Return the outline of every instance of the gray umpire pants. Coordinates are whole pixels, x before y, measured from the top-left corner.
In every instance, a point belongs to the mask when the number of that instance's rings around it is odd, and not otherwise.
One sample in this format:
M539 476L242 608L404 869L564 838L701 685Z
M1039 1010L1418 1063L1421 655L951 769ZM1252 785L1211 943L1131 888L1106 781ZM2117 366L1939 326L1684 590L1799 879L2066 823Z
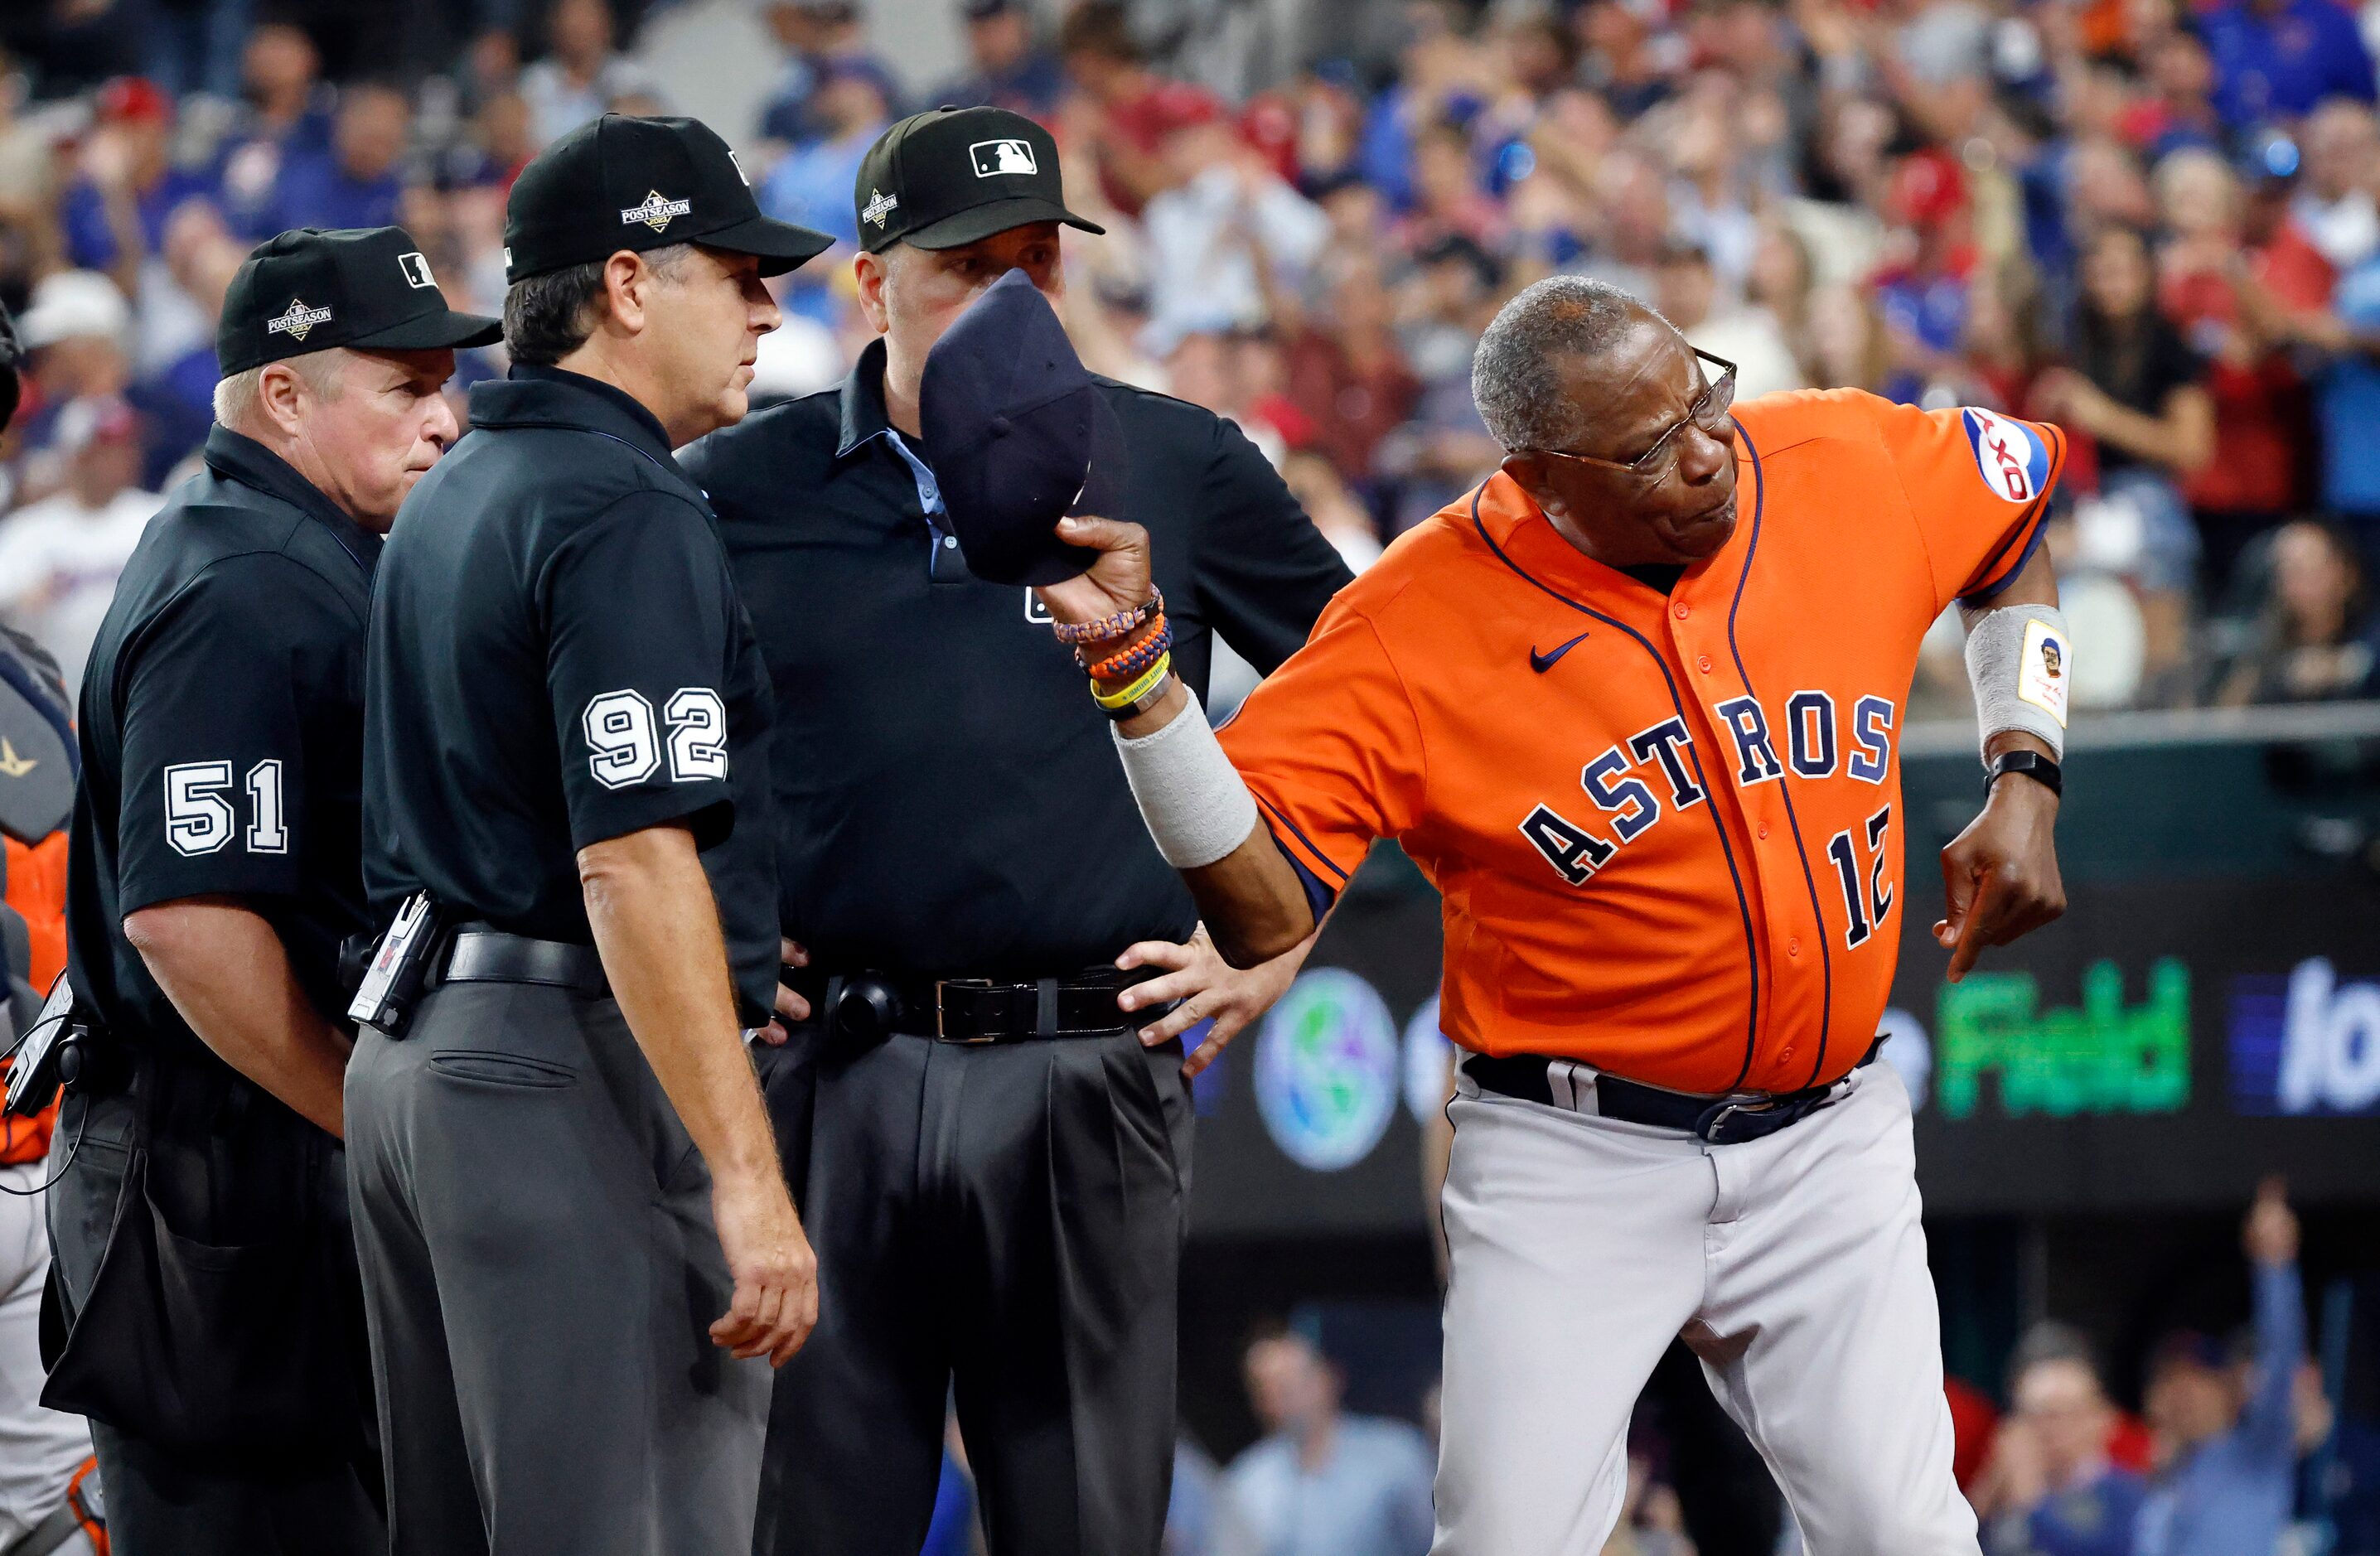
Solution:
M992 1556L1157 1556L1162 1540L1175 1440L1176 1289L1187 1210L1191 1114L1179 1042L1146 1051L1132 1032L967 1046L902 1035L856 1052L837 1052L811 1024L763 1060L771 1107L820 1264L820 1318L813 1335L777 1378L755 1556L916 1556L931 1520L948 1400L953 1394Z
M613 1003L535 984L461 983L431 991L402 1041L366 1027L349 1066L346 1089L348 1160L387 1469L392 1556L718 1556L749 1548L771 1379L765 1357L738 1362L710 1342L707 1328L729 1308L733 1288L713 1225L708 1172Z

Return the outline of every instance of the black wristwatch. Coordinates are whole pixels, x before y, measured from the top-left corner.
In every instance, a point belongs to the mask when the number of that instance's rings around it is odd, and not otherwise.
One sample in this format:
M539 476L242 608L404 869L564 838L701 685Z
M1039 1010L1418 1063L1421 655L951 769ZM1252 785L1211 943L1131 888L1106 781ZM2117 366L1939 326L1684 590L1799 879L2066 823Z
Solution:
M2001 776L2011 773L2022 773L2042 784L2055 795L2062 796L2062 769L2058 761L2038 752L2027 749L2019 749L2003 753L1987 764L1986 795Z

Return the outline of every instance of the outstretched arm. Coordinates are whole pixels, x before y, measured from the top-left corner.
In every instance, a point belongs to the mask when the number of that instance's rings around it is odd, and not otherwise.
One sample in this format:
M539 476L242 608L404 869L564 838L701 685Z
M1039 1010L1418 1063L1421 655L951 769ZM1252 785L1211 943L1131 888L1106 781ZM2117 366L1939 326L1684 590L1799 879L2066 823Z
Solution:
M2255 1346L2254 1380L2240 1418L2241 1439L2262 1461L2277 1467L2293 1465L2296 1459L2294 1393L2295 1375L2304 1352L2305 1326L2299 1263L2300 1225L2287 1200L2284 1180L2270 1176L2262 1183L2243 1227L2242 1245L2252 1267Z
M1937 941L1951 952L1949 980L1961 980L1986 946L2008 943L2063 915L2066 902L2055 848L2054 829L2060 796L2046 785L2022 774L2009 774L1992 783L1984 811L1941 853L1948 916L1933 929ZM2058 596L2055 577L2046 549L2038 551L2003 589L1985 602L1961 605L1962 619L1972 633L1985 614L2025 605L2056 606ZM1987 735L1984 748L1986 762L2014 750L2031 750L2054 760L2058 754L2045 737L2022 729L2004 729Z
M1255 812L1245 787L1213 747L1212 736L1179 721L1205 721L1183 683L1174 676L1153 703L1119 723L1118 733L1128 743L1165 735L1167 776L1180 778L1182 808L1205 817L1247 817L1250 825L1235 846L1223 842L1224 853L1192 863L1176 861L1220 954L1234 967L1249 968L1292 951L1315 931L1316 918L1302 880ZM1062 519L1058 531L1070 543L1096 548L1102 553L1088 573L1036 590L1056 622L1070 626L1135 610L1151 597L1148 536L1140 526L1100 518ZM1141 804L1163 851L1175 857L1147 795Z

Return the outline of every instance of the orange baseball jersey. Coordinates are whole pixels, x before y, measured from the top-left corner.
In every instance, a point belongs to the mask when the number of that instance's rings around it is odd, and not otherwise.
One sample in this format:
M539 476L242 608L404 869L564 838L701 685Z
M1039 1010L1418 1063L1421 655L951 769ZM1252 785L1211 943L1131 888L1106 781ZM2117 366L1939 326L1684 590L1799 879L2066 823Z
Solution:
M61 830L30 847L12 838L5 839L7 905L18 912L28 928L30 950L30 981L36 990L46 991L67 964L65 914L67 833ZM43 1159L57 1113L55 1104L30 1119L0 1115L0 1165L17 1165ZM7 1065L0 1063L0 1076L5 1076Z
M1254 693L1220 736L1281 845L1320 904L1346 881L1376 837L1396 838L1443 895L1443 1029L1467 1049L1568 1057L1651 1084L1698 1093L1792 1089L1840 1077L1873 1046L1905 917L1932 907L1904 901L1897 739L1923 634L1953 599L1990 595L2023 566L2038 539L2065 451L2058 430L1973 408L1923 412L1852 390L1770 395L1738 407L1738 526L1723 551L1689 569L1668 596L1574 550L1502 473L1401 539L1328 607L1308 643Z

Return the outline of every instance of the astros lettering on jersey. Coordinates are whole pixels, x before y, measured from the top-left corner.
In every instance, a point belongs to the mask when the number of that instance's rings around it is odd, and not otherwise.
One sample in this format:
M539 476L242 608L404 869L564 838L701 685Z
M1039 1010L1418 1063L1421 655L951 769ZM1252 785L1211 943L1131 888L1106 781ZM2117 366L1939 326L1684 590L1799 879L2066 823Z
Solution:
M1680 1091L1788 1090L1840 1078L1871 1048L1888 993L1905 906L1897 739L1922 637L1953 599L1987 597L2020 571L2037 542L2065 450L2058 430L1973 408L1923 412L1852 390L1770 395L1738 407L1738 527L1723 550L1688 569L1669 597L1577 552L1501 472L1400 540L1326 610L1307 645L1253 694L1220 736L1287 857L1325 893L1344 883L1376 837L1395 837L1443 894L1445 1032L1475 1052L1561 1056Z

